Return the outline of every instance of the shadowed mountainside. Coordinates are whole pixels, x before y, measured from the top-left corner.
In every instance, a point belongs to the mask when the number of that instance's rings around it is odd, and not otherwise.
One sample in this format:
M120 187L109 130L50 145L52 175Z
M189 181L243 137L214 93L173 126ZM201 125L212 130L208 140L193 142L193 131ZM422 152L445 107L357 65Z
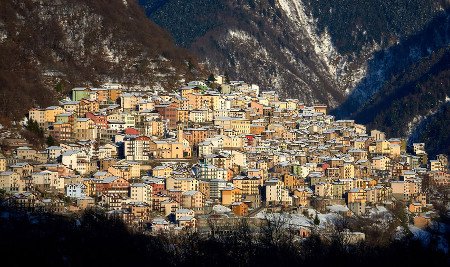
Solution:
M72 86L91 85L95 86L104 81L116 81L131 85L138 83L150 86L173 86L183 79L191 79L197 76L200 69L194 57L185 50L176 47L169 34L148 19L138 4L133 0L115 0L111 1L101 0L92 1L72 0L44 0L40 1L28 0L23 1L5 0L0 2L0 57L2 61L0 68L0 117L17 120L22 118L31 106L47 106L53 103ZM54 88L59 82L60 86Z

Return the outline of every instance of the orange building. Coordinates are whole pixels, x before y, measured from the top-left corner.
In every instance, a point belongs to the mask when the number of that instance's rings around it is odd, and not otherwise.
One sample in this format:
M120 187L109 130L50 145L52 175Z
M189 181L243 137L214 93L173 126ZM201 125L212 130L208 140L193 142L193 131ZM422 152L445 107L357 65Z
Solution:
M233 213L237 216L247 216L248 214L248 205L243 202L235 202L231 204L232 210Z
M221 191L222 197L222 205L227 206L228 206L235 202L240 202L242 199L242 190L238 188L234 188L230 187L228 188L226 188Z

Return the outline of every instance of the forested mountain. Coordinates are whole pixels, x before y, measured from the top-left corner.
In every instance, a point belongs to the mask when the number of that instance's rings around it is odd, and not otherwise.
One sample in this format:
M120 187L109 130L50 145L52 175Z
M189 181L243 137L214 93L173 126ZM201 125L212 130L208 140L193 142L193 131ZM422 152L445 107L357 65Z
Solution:
M447 108L450 98L450 47L446 47L434 52L428 57L415 64L385 83L379 92L375 94L373 98L352 115L358 121L367 125L371 128L377 128L383 130L390 136L410 136L410 142L425 142L432 155L439 153L450 153L450 143L448 127L448 120L450 117L445 118L444 114L448 115ZM433 129L428 129L423 125L428 125L433 120Z
M166 0L139 0L146 9L148 16L172 33L177 43L189 49L209 64L212 69L229 73L232 77L245 79L279 91L282 95L299 97L308 102L321 101L337 107L368 73L368 61L376 51L380 51L421 30L437 15L442 11L443 2L431 0L362 1L350 0L329 1L295 0L220 0L210 1L200 0L188 1Z
M217 0L213 1L199 0L188 1L166 0L139 0L146 9L147 15L173 35L176 42L196 54L213 69L228 73L231 77L257 83L266 89L275 88L282 96L297 97L306 102L325 102L336 109L332 112L339 118L353 118L372 127L378 127L388 132L389 136L404 136L412 134L425 116L433 114L442 103L447 89L442 86L435 90L435 84L446 84L447 49L450 44L448 0L396 0L390 1L368 0L340 0L336 1L320 0ZM412 111L405 107L403 115L398 105L410 104L413 98L422 97L427 91L434 96L429 102Z
M114 81L152 86L166 85L170 87L185 78L195 78L199 68L193 56L183 49L177 48L168 33L148 19L140 6L133 0L99 0L93 1L71 0L1 0L0 5L0 118L21 119L31 106L46 106L57 100L55 96L74 86L86 84L94 85L106 81Z

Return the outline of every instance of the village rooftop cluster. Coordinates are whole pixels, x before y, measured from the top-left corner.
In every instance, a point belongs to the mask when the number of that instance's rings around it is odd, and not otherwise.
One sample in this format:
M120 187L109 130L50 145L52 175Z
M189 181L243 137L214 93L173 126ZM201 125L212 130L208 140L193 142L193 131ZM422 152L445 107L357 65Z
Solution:
M347 216L366 216L375 210L384 210L395 203L402 203L417 227L427 227L435 214L423 187L424 178L436 187L449 185L448 161L445 155L429 160L423 143L414 143L409 151L403 138L386 138L385 133L375 130L368 132L365 126L350 120L335 120L328 112L327 105L306 105L295 99L280 99L274 91L260 91L258 86L239 81L226 81L225 76L216 76L215 81L193 81L173 92L134 91L117 84L105 84L99 88L73 88L70 99L65 99L56 106L30 109L28 120L38 126L58 144L40 150L33 148L21 139L5 139L2 144L9 148L0 159L0 187L5 193L4 204L19 209L65 213L76 213L91 207L104 209L108 215L121 218L131 227L152 231L208 231L212 217L224 227L231 225L241 218L247 218L256 224L266 214L297 213L298 228L305 237L316 219L322 221L332 214Z

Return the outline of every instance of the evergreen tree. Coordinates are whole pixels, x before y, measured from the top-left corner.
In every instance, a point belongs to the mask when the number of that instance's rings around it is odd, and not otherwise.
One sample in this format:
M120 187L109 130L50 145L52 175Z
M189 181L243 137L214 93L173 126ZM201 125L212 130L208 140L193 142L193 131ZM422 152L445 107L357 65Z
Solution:
M41 128L37 122L31 119L30 119L27 124L25 128L29 131L36 134L39 137L43 137L44 133L43 129Z
M216 81L216 79L214 75L214 74L211 73L208 78L208 81L211 82L211 83Z
M52 146L57 145L57 142L55 138L51 135L50 134L47 138L46 142L47 146Z
M229 76L228 72L225 72L224 77L225 75L224 79L225 77L224 81L225 79L225 83L229 84L230 82Z
M64 86L62 82L61 81L56 84L55 89L58 93L62 93L64 90Z
M314 221L313 221L315 225L319 225L320 224L320 220L317 214L317 211L315 215Z

